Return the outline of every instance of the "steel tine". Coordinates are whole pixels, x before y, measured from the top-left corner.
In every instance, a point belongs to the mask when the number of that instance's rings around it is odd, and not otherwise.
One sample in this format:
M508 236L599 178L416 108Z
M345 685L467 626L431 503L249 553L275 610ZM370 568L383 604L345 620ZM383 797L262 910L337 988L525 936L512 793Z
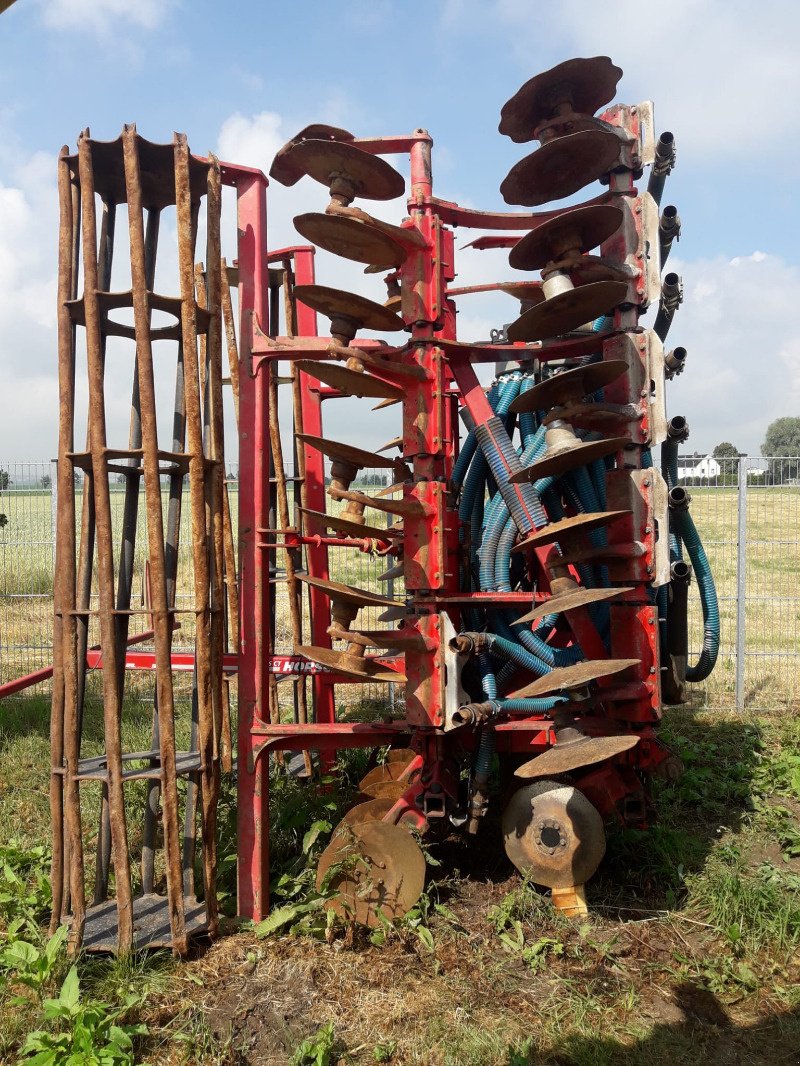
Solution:
M129 223L134 320L137 342L139 387L141 404L143 464L147 515L148 548L153 606L152 621L155 639L161 773L163 790L162 801L168 904L173 951L183 955L187 948L183 896L181 883L174 724L174 703L171 667L171 623L168 611L163 521L161 503L155 388L145 258L145 243L138 141L135 127L127 126L122 130Z
M238 430L239 424L239 358L232 304L231 292L226 259L222 258L221 267L221 303L225 334L229 374L233 399L236 424Z
M179 271L182 308L181 320L185 369L184 376L193 563L195 596L197 693L200 749L204 786L202 793L204 852L204 879L207 894L206 905L211 935L216 931L216 900L213 889L216 828L216 812L213 793L213 777L216 760L214 748L214 728L211 683L210 581L206 539L205 458L203 452L201 401L200 397L194 277L194 245L197 215L191 200L188 146L184 135L175 134L174 149Z
M129 951L133 941L133 922L129 859L122 776L121 709L117 688L117 656L113 607L114 585L110 491L107 462L101 317L98 296L99 282L96 258L97 243L92 150L88 137L82 135L78 148L79 171L82 200L82 225L84 252L84 305L89 386L90 453L93 473L98 551L99 617L104 654L102 662L105 739L110 816L116 881L119 951Z

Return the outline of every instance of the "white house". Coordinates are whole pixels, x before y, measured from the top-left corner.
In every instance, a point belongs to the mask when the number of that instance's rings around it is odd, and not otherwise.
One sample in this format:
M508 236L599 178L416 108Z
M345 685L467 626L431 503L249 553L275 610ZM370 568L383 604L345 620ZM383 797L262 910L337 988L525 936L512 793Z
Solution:
M715 479L721 474L721 463L710 455L703 457L699 456L683 457L679 458L678 476L679 480L698 478Z

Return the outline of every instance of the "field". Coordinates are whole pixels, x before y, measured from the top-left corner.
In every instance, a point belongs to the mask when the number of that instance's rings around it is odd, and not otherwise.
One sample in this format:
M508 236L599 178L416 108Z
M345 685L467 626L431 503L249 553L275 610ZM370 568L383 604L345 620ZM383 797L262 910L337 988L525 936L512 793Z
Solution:
M49 894L46 851L40 847L48 836L48 707L40 698L10 700L0 712L0 858L6 871L0 897L0 1061L12 1063L31 1030L48 1046L80 1030L94 1049L111 1046L113 1019L132 1046L114 1058L74 1059L81 1062L173 1064L361 1064L384 1062L425 1066L514 1066L564 1062L578 1066L795 1063L800 1045L800 728L792 716L747 716L690 709L668 711L663 735L687 766L678 784L658 789L659 821L646 833L612 832L602 870L589 886L590 918L572 924L552 911L544 896L520 882L502 853L496 823L488 820L475 848L454 837L429 846L429 884L417 912L376 938L338 925L329 930L319 921L309 880L330 825L349 802L362 765L354 757L342 766L341 782L327 792L284 780L272 799L272 854L283 880L285 924L271 932L226 921L225 934L215 945L199 944L188 964L160 955L114 960L81 959L59 1002L62 1019L46 1001L57 996L71 965L60 951L48 960L38 923L46 916ZM223 868L231 874L231 798L223 807ZM322 820L324 831L304 856L300 845L306 829ZM87 723L89 736L98 736L97 721ZM77 977L81 999L69 997ZM22 938L29 948L11 951Z
M161 954L117 960L80 959L74 972L62 950L46 950L42 924L49 908L48 703L43 694L14 698L0 709L0 1062L17 1062L28 1034L60 1055L40 1062L67 1063L66 1044L81 1032L96 1055L87 1063L314 1064L389 1062L425 1066L517 1066L524 1063L616 1064L793 1063L800 1059L800 725L792 712L798 689L798 610L800 490L750 489L747 512L746 713L733 713L737 534L735 490L692 488L692 510L717 578L723 623L723 650L713 679L694 690L691 706L667 711L663 734L687 768L677 785L656 787L660 820L646 833L611 831L606 860L589 888L590 918L573 924L553 912L543 894L522 883L504 856L496 820L488 819L474 847L455 835L429 846L429 884L418 910L377 938L341 925L326 930L312 882L316 856L351 799L366 755L350 753L327 791L282 778L272 798L271 845L283 894L283 924L255 929L229 918L217 944L199 944L187 964ZM0 531L0 664L3 680L50 662L52 571L51 505L48 492L4 492L0 504L10 523ZM234 819L233 782L227 781L222 808L223 898L233 914ZM340 551L334 577L377 590L385 560ZM126 714L126 746L137 749L148 735L151 711L144 690ZM86 714L87 755L101 742L100 701L92 685ZM278 586L277 623L282 650L291 646L283 584ZM180 596L191 596L187 554L183 549ZM695 605L690 646L699 650L703 632ZM96 846L96 818L85 821L87 854ZM312 825L320 834L303 853L302 842ZM139 530L137 573L141 573L145 531ZM355 700L360 690L348 685L341 695ZM178 643L190 643L190 629L183 628ZM121 513L122 493L114 496L116 517Z

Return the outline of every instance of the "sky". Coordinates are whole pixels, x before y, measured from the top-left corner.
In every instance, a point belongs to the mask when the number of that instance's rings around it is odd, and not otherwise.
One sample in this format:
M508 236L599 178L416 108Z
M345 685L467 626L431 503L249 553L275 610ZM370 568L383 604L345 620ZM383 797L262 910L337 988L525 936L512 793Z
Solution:
M425 126L434 138L434 192L466 206L503 210L499 185L511 166L535 145L516 145L496 131L501 106L530 76L572 56L609 55L624 71L616 99L630 104L653 99L658 130L670 129L676 136L678 162L661 201L677 205L684 230L668 264L683 277L685 297L668 339L689 349L686 371L668 386L668 413L686 415L692 432L687 448L705 452L724 439L757 455L770 420L800 413L800 261L797 192L800 182L800 65L796 60L800 7L790 0L641 0L619 0L611 7L589 0L564 0L547 6L526 0L364 0L214 3L204 0L19 0L0 19L0 461L48 460L57 449L56 319L57 153L87 126L98 139L113 139L129 121L149 140L169 142L175 129L186 132L192 151L267 170L278 147L313 120L334 123L362 136L397 134ZM325 189L306 177L290 190L273 182L269 191L269 244L275 248L295 241L291 218L302 211L325 209ZM392 408L377 423L354 415L353 401L335 402L325 432L364 446L377 446L398 432ZM459 337L475 341L517 316L517 303L494 294L460 301ZM382 298L380 278L364 276L358 266L323 254L317 256L317 281ZM504 252L460 252L458 285L513 277ZM108 377L110 437L126 438L131 369L121 358ZM400 201L361 205L394 222L405 214ZM231 213L226 213L226 253L236 256ZM459 231L456 248L477 234ZM577 199L587 199L601 190L590 186Z

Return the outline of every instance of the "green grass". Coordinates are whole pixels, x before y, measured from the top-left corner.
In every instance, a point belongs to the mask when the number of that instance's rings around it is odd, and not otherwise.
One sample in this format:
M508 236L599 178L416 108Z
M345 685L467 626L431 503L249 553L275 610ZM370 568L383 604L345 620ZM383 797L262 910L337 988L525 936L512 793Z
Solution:
M147 1026L147 1035L134 1036L135 1061L153 1064L284 1062L329 1046L348 1063L474 1064L563 1063L693 1064L702 1061L789 1062L800 1043L800 862L796 853L800 836L800 730L790 717L670 711L662 734L686 765L678 784L656 786L659 819L647 832L610 832L606 860L589 887L590 916L574 923L553 912L544 896L507 870L499 876L490 862L483 875L469 849L486 850L488 837L430 846L441 886L425 896L424 923L433 944L402 926L379 947L372 937L333 930L333 940L283 931L264 940L226 926L226 937L188 962L178 963L163 953L77 961L82 1002L124 1011L124 1024ZM32 909L35 928L48 912L47 860L38 850L49 838L47 703L19 698L0 709L0 847L9 848L25 885L15 906ZM301 898L326 832L304 857L301 844L312 822L334 823L363 767L364 753L353 753L344 764L340 787L328 791L281 779L272 795L271 856L287 899ZM69 964L62 956L40 991L7 981L0 991L0 1061L11 1063L31 1030L58 1033L44 1015L44 1000L57 996ZM233 852L235 803L228 787L222 809L222 856ZM8 940L9 904L0 918L0 947ZM464 880L454 869L471 862L473 876ZM97 743L100 731L90 715L88 734ZM87 845L91 845L96 823L86 818ZM145 709L132 729L147 732Z

